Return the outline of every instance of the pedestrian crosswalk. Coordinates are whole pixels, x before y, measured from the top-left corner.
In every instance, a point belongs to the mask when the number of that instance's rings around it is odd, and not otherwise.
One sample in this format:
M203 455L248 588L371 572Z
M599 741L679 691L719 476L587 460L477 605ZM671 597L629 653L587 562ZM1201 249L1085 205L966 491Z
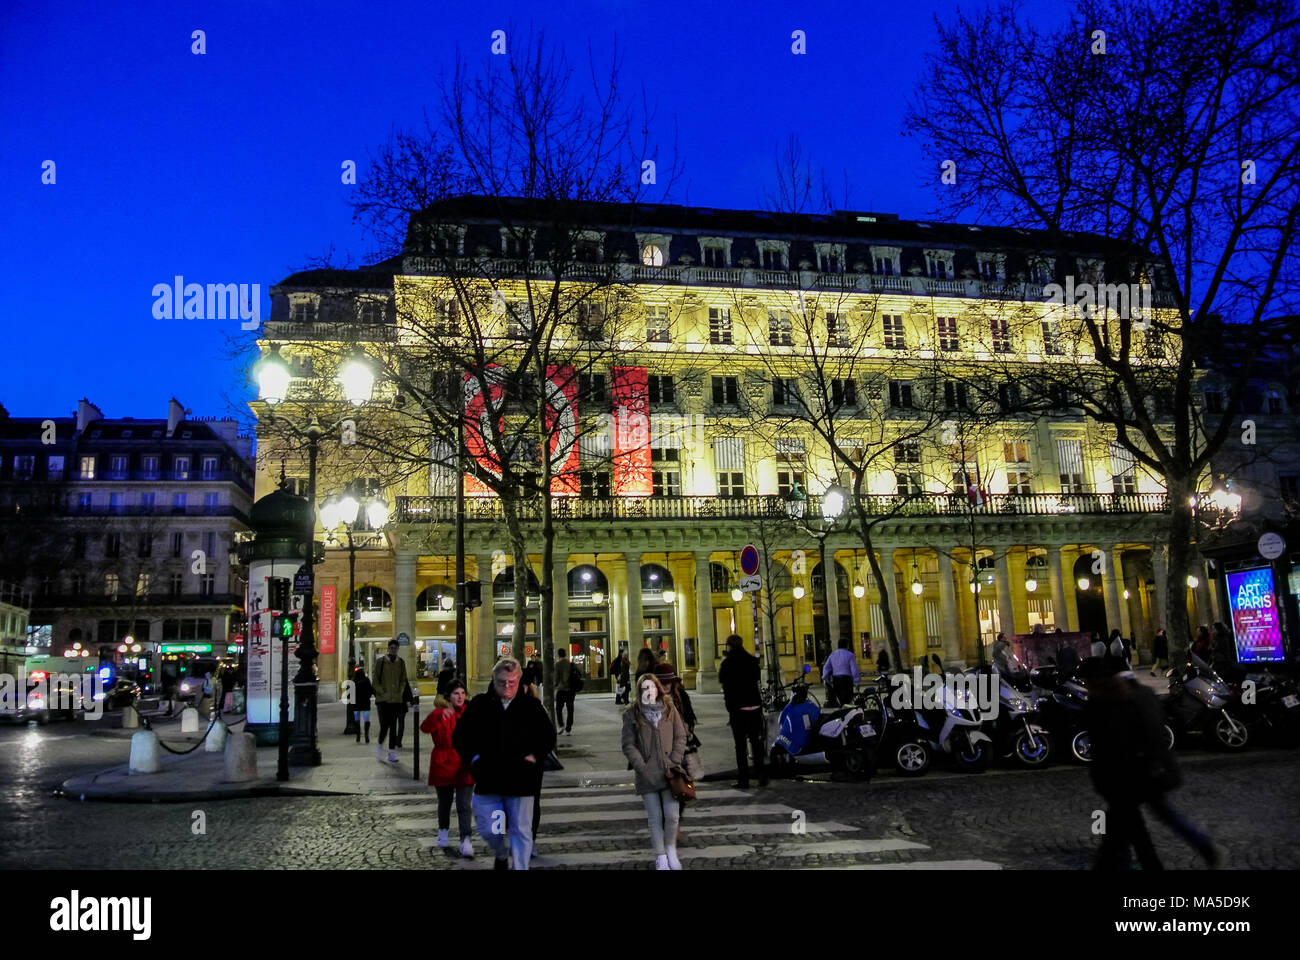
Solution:
M684 807L678 856L688 868L705 869L725 867L843 869L995 869L998 865L987 861L926 859L932 848L922 842L894 837L866 837L860 827L840 822L807 820L802 810L764 797L764 791L744 791L705 783L699 785L697 799ZM622 868L630 864L654 865L642 802L629 784L605 783L589 787L571 786L548 788L543 792L541 824L532 869ZM368 796L387 827L436 855L437 807L432 791ZM471 861L449 856L444 863L452 869L490 869L493 864L482 840L475 836L476 857Z

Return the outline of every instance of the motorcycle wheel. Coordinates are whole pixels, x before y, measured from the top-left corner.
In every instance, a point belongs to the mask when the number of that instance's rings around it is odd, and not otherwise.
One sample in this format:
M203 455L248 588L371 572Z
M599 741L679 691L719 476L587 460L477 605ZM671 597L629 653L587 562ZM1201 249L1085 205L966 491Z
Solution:
M1175 749L1176 743L1176 736L1173 728L1170 724L1166 723L1163 726L1170 750Z
M773 774L778 776L787 775L793 766L793 760L787 751L782 746L777 746L772 748L769 755L769 761L773 771Z
M1071 753L1078 762L1087 764L1092 761L1092 749L1090 736L1088 731L1082 730L1075 733L1071 740Z
M991 745L986 741L973 742L967 737L963 737L963 743L957 745L953 753L953 757L958 767L967 773L981 773L988 767L991 750Z
M1213 728L1214 735L1218 743L1227 750L1236 751L1244 750L1247 746L1249 741L1249 729L1239 721L1235 721L1235 729L1229 716L1224 712L1216 721Z
M843 759L843 769L855 779L869 780L875 772L875 764L874 759L866 749L851 749L845 752Z
M1050 759L1051 753L1050 739L1046 736L1036 736L1037 749L1031 746L1029 734L1022 730L1014 740L1014 756L1019 763L1024 766L1034 768L1045 766Z
M931 762L930 750L925 744L913 741L909 741L899 744L894 751L894 761L897 771L901 774L907 776L918 776L924 774L929 767Z

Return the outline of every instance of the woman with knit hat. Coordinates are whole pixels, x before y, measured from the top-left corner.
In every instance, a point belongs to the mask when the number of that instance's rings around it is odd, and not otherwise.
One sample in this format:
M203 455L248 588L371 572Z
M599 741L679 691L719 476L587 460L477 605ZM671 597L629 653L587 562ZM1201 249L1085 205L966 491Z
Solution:
M681 870L681 864L677 856L676 843L680 806L669 787L666 774L671 770L681 768L686 750L687 730L680 712L654 673L648 673L637 682L637 700L623 713L622 750L634 770L636 793L642 797L646 811L651 843L656 858L655 867L660 870Z

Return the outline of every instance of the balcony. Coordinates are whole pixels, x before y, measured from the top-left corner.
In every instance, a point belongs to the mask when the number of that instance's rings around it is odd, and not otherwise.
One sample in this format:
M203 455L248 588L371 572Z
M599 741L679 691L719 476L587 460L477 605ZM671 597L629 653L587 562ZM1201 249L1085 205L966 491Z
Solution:
M970 506L964 494L939 494L906 497L891 495L866 495L861 498L868 516L939 517L965 517L969 513L982 517L1126 514L1160 514L1168 511L1168 497L1164 494L1004 494L988 496L980 506ZM752 519L788 516L785 499L774 494L732 498L718 497L642 498L618 497L595 499L568 497L554 497L554 516L560 521ZM454 497L398 497L393 520L398 523L448 522L454 519ZM501 503L497 497L469 497L466 501L466 519L470 522L500 522L503 518ZM523 520L540 520L540 500L519 504ZM817 497L807 499L806 517L820 517L820 504Z
M247 524L247 515L245 511L227 504L214 506L198 505L190 505L179 507L164 503L159 503L152 507L136 505L118 506L99 504L91 506L71 504L64 511L64 515L71 516L104 517L176 516L197 517L232 517Z

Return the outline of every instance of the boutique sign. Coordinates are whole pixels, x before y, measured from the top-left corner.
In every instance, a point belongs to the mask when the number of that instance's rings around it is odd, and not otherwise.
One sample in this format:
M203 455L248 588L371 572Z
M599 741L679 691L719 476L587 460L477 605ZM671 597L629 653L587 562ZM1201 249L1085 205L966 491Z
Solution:
M1229 572L1226 577L1235 643L1239 662L1275 661L1285 659L1277 600L1272 571L1269 567L1249 570Z

